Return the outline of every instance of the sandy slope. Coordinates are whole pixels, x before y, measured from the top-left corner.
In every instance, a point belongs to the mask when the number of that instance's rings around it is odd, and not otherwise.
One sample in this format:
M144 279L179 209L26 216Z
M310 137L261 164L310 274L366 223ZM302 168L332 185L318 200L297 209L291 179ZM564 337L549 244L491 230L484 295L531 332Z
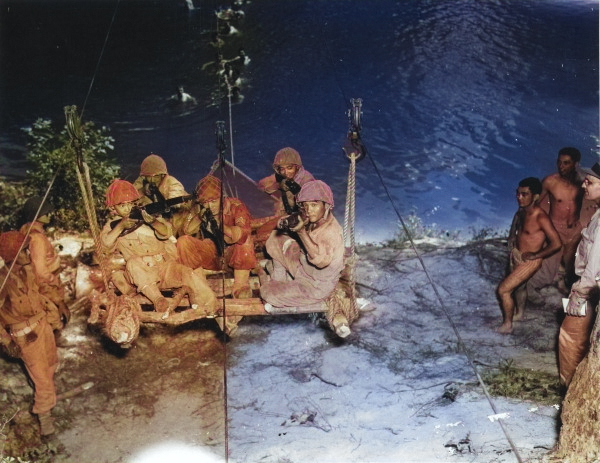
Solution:
M136 346L126 352L103 341L99 333L87 329L85 312L78 313L65 331L61 349L62 368L56 379L59 393L93 380L94 388L60 402L55 411L60 431L51 442L50 450L31 437L28 448L38 446L49 460L60 462L187 461L222 461L227 448L230 462L266 462L289 463L320 462L518 462L509 442L511 438L522 460L538 458L552 448L557 438L557 407L495 396L490 403L478 383L473 366L481 373L496 368L501 360L514 360L514 365L557 373L554 348L557 333L560 296L552 291L546 293L546 305L530 308L527 320L518 324L513 335L503 337L492 330L501 320L494 292L507 260L503 243L491 242L454 248L432 248L421 251L427 274L413 252L363 246L358 251L357 281L361 296L371 300L376 310L364 312L345 341L337 338L320 322L305 316L254 317L243 321L235 338L224 344L212 320L200 321L175 329L158 327L143 330ZM29 407L31 391L18 364L1 359L0 398L8 412ZM28 412L22 410L3 431L8 437L5 455L24 451L15 445L14 434L34 424ZM177 447L154 449L154 457L139 454L145 449L167 442ZM507 412L503 428L488 416ZM55 446L57 455L47 456Z

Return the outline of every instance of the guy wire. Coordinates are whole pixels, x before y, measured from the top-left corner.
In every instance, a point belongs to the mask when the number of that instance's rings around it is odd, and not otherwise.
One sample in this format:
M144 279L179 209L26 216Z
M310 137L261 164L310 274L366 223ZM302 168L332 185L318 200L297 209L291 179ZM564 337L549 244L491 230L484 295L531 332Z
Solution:
M404 231L409 239L412 248L423 269L440 305L454 332L460 346L470 366L474 372L492 410L497 416L498 412L495 403L490 395L486 385L471 357L461 336L447 309L429 272L413 240L412 236L395 203L379 170L372 157L369 155L368 150L365 145L366 158L369 158L390 203L401 224ZM345 94L334 65L333 56L329 47L328 40L324 39L325 35L322 27L321 29L322 38L321 42L325 44L329 60L335 80L345 103L349 101ZM501 418L497 420L518 462L524 463L517 448L503 422Z
M105 38L93 75L85 98L83 103L80 117L83 118L83 115L87 102L92 90L96 76L98 72L103 55L113 26L120 3L121 0L117 0L116 6L108 29Z

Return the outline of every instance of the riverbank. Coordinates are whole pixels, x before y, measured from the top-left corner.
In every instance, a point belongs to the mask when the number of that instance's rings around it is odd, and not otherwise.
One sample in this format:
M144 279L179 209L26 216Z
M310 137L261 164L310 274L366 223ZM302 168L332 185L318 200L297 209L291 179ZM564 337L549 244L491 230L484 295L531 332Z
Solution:
M401 250L376 246L358 247L357 284L361 296L370 302L346 339L339 339L318 319L305 316L277 316L244 318L235 337L225 343L213 320L201 320L179 327L144 327L133 348L126 350L114 346L87 324L87 306L77 308L59 343L61 367L56 377L57 392L64 396L55 409L58 432L47 444L37 438L35 420L28 411L33 393L19 362L0 358L0 396L3 411L4 456L20 456L27 461L79 462L157 461L150 458L135 459L143 451L158 445L174 445L166 453L176 461L197 461L201 453L222 462L227 448L230 462L429 462L433 461L516 462L515 450L527 461L543 457L557 440L560 400L554 344L560 323L560 295L546 290L543 305L528 307L527 319L519 323L511 336L494 333L501 317L494 293L506 263L505 242L497 239L463 244L420 243L419 259L412 249ZM474 367L493 395L497 391L517 396L487 398L478 381ZM505 385L523 380L525 386L511 390ZM496 419L502 415L506 435ZM85 383L94 385L83 391Z

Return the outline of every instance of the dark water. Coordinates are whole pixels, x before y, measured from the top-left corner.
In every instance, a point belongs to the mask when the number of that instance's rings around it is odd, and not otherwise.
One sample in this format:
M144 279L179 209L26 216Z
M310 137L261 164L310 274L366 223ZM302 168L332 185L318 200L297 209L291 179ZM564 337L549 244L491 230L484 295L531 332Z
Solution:
M416 212L427 223L449 229L475 227L507 227L516 207L514 192L517 182L525 176L543 176L554 171L558 148L575 145L583 154L582 164L588 166L597 160L598 112L598 1L343 0L280 1L265 0L244 4L245 19L236 26L241 33L225 39L224 58L233 58L241 45L252 60L243 72L243 102L231 107L234 164L256 180L268 174L275 151L284 146L297 147L308 170L334 187L338 216L342 214L348 163L340 151L348 126L346 114L350 98L363 98L362 137L371 157L357 166L357 238L368 241L392 237L398 222L371 160L377 165L400 213ZM216 25L214 10L225 3L194 1L196 9L190 12L183 0L121 1L115 14L116 1L1 1L0 174L11 175L22 169L24 139L19 129L41 116L63 123L62 107L73 103L84 110L83 118L111 127L125 175L134 176L141 160L152 151L166 158L170 172L191 189L216 158L215 121L230 119L227 101L214 98L219 84L212 65L202 70L203 64L214 60L215 49L208 44ZM197 106L171 107L168 100L179 84L198 100Z

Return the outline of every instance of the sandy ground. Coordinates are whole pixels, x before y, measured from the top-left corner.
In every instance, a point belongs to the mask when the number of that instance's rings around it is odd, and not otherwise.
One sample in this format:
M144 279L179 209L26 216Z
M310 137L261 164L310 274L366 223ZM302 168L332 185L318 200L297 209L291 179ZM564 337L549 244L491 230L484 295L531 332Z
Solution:
M560 295L551 289L544 292L545 304L529 307L526 320L517 325L513 334L506 337L493 332L501 318L494 292L507 261L504 243L493 241L452 248L421 246L421 254L427 273L413 251L366 246L358 248L357 288L371 304L352 327L353 333L344 340L337 338L319 318L301 315L245 318L235 337L225 342L213 320L201 320L177 328L145 327L133 348L126 350L116 347L87 325L87 308L75 313L60 342L61 368L56 378L57 390L62 395L89 381L95 386L59 401L54 411L59 432L45 443L35 435L35 422L29 411L33 393L18 362L0 358L0 402L5 456L20 456L31 461L78 462L245 462L301 463L308 462L501 462L538 461L557 442L559 401L534 401L493 396L487 397L477 379L499 370L501 364L556 375L555 343L560 321Z

